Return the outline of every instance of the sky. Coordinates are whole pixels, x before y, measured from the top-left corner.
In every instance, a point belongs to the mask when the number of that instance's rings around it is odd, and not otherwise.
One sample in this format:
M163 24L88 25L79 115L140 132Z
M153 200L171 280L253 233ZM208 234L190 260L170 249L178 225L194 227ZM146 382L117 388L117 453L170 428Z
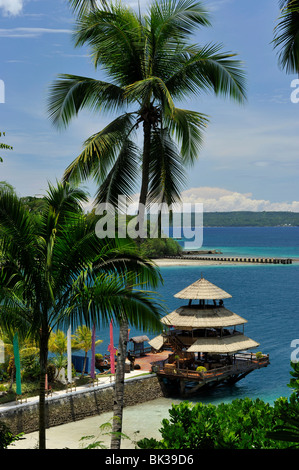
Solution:
M285 210L299 212L299 102L291 101L292 83L296 76L287 74L279 68L277 54L273 47L274 30L279 14L278 0L206 0L205 4L210 12L211 27L200 29L192 40L196 44L221 43L223 51L234 52L243 63L246 74L247 100L241 105L226 98L205 94L189 97L177 106L201 112L209 116L209 124L204 136L204 144L193 167L187 169L187 183L182 195L183 202L203 202L204 211L267 210ZM49 182L53 184L62 177L64 170L80 153L85 139L106 125L112 117L84 110L71 123L65 131L54 128L47 114L47 101L51 85L61 72L102 79L101 71L95 70L86 48L75 48L72 37L75 18L66 0L0 0L0 131L7 134L0 141L13 146L13 151L1 152L3 161L0 165L1 179L12 185L20 196L44 195L47 190ZM93 197L96 189L92 181L82 183ZM148 0L140 0L141 10L145 11ZM138 1L125 2L133 8L137 7Z

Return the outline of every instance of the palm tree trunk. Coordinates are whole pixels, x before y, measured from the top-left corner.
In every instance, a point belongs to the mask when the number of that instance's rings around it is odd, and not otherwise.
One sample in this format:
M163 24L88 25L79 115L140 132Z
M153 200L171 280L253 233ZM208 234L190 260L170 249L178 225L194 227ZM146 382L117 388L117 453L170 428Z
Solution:
M142 171L142 177L140 194L139 201L139 229L141 232L141 227L143 227L145 216L145 209L147 200L148 192L149 179L150 159L151 132L151 124L148 120L144 120L143 127L144 139L143 148ZM142 240L145 237L141 237Z
M39 401L39 449L46 449L46 412L45 389L45 382L47 370L48 348L48 339L47 330L44 328L42 328L40 342L40 378Z
M112 431L111 444L111 449L120 449L121 443L122 422L123 412L124 391L124 387L125 365L127 349L128 331L128 322L125 315L120 324L118 353L117 360L115 380L114 400L113 415Z
M83 367L81 375L81 378L83 378L85 373L86 368L87 356L87 351L85 351L85 354Z

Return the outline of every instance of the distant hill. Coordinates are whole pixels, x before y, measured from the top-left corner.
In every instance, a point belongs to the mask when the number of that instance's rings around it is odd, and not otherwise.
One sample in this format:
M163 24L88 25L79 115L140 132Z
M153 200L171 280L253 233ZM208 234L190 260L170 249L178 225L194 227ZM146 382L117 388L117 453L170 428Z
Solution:
M291 212L266 212L238 211L232 212L204 212L203 217L203 225L206 227L223 227L227 226L232 227L259 226L263 227L270 226L299 226L299 213ZM180 225L188 225L185 223L191 219L186 213L186 219L181 214L181 219L182 221ZM196 217L192 213L191 224L192 226L196 225L194 222ZM178 226L177 218L175 216L174 220L175 225Z
M262 212L240 211L234 212L207 212L203 214L203 222L204 226L299 226L299 213L289 212Z

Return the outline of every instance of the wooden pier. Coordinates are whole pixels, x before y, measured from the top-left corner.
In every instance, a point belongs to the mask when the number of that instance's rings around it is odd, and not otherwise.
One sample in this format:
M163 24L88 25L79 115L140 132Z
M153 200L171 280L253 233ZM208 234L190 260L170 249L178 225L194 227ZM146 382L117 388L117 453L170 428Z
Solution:
M215 256L211 256L207 255L207 256L186 255L182 254L182 256L165 256L165 259L189 260L198 261L196 260L203 261L209 261L232 262L248 263L269 264L292 264L293 260L290 258L277 258L261 257L263 258L257 257L231 257Z

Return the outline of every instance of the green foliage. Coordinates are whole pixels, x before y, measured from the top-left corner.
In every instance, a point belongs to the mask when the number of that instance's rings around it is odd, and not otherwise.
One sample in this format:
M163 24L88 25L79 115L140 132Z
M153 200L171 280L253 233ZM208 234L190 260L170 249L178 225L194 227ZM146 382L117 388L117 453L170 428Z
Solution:
M294 226L299 226L299 214L297 213L279 211L269 212L235 211L237 212L208 212L203 214L203 222L204 226L258 226L262 227L267 226L283 226L287 225Z
M15 441L19 440L22 434L15 436L14 436L6 425L6 424L0 421L0 450L6 449L7 447Z
M274 31L275 31L273 43L274 44L274 48L279 50L278 55L278 63L281 69L285 69L286 73L298 73L299 67L299 49L298 44L299 22L298 20L299 4L298 0L278 0L281 8L281 13Z
M29 381L36 381L39 379L40 369L39 362L39 358L38 354L30 354L32 355L27 355L21 358L22 378L22 380Z
M12 150L13 148L12 146L2 143L0 143L0 147L1 151L3 149L8 150ZM0 138L2 135L5 136L5 132L0 132ZM0 156L0 162L4 161L3 160Z
M179 256L182 250L181 246L175 240L168 238L149 238L142 242L140 248L142 256L150 258L150 259L161 258L165 256Z
M299 412L299 404L296 400L289 401L283 398L277 400L273 406L259 399L253 400L245 398L235 400L227 404L222 403L217 406L210 404L206 405L199 402L194 405L188 402L183 402L178 405L173 405L169 411L170 419L164 419L160 431L162 435L162 440L144 439L137 443L140 448L173 449L264 449L285 448L289 447L290 443L275 440L267 434L276 427L282 424L281 415L289 416Z
M293 369L290 373L292 377L290 380L290 383L287 385L292 389L293 389L297 397L298 400L299 398L299 362L291 362L290 364L292 369Z

